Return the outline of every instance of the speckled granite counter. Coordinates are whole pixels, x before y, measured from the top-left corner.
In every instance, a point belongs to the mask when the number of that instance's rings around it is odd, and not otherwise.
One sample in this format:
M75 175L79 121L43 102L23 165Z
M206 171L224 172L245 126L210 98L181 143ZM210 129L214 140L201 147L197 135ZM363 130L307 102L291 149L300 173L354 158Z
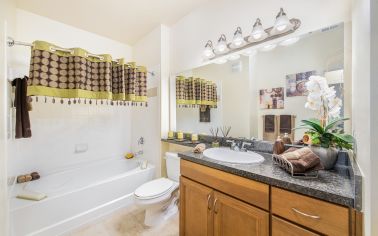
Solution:
M339 172L327 171L320 171L317 179L304 179L294 178L277 166L274 165L271 160L271 154L260 153L266 160L260 164L233 164L221 162L208 158L200 154L195 154L191 152L178 153L182 159L193 162L230 173L274 186L320 199L345 206L355 208L359 211L361 208L359 187L355 187L355 182L359 180L358 173L354 173L353 176L344 175Z

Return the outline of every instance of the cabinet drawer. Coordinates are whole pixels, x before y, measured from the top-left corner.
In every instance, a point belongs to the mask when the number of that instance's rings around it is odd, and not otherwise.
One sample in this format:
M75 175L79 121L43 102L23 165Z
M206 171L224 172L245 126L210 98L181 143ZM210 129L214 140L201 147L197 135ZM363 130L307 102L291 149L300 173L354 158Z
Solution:
M298 226L296 225L281 219L274 216L272 218L272 236L289 236L287 235L294 236L319 236L319 234L314 233Z
M196 181L246 202L264 209L269 210L269 185L264 184L228 173L208 167L185 160L181 160L180 163L181 175Z
M309 197L273 187L272 190L272 213L307 227L324 234L329 235L343 236L349 234L349 209L347 208Z

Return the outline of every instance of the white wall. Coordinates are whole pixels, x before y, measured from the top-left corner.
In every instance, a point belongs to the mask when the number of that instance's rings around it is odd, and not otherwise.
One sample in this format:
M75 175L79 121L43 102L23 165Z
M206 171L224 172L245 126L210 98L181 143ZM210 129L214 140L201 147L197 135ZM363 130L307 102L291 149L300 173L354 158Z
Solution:
M215 43L221 33L225 33L230 41L237 26L240 26L244 31L244 35L250 33L254 22L257 17L260 17L264 26L268 27L274 24L275 16L282 6L290 18L296 18L301 19L302 23L296 34L301 34L327 26L345 21L350 21L350 0L288 0L284 1L276 0L267 0L263 2L256 0L236 0L232 1L223 0L211 1L183 18L171 28L171 72L175 73L197 67L202 63L201 57L206 41L210 39Z
M7 179L8 175L7 165L8 159L7 146L8 138L7 125L8 127L7 117L7 113L9 105L8 95L9 93L7 78L7 70L8 48L6 44L7 36L13 33L15 5L11 0L0 1L0 92L0 156L0 235L8 235L9 229L9 216L8 212L9 206Z
M169 43L169 28L163 25L160 25L136 43L133 47L134 60L142 64L147 66L148 70L156 74L153 76L149 75L148 80L148 87L149 91L157 91L156 95L149 96L148 101L148 108L137 109L133 110L132 117L132 141L133 149L137 150L138 147L136 141L141 136L145 138L144 153L143 157L156 166L156 175L157 177L161 176L161 157L160 140L162 133L167 133L167 125L169 125L169 100L167 91L168 87L167 82L169 78L169 48L166 47ZM161 96L162 93L167 94L166 98Z
M371 65L375 65L371 67L371 84L370 88L371 96L370 103L371 101L371 120L373 121L371 124L371 154L375 154L378 153L378 106L375 104L378 100L378 68L376 65L378 65L378 2L375 0L371 0L370 10L371 18ZM371 191L371 196L372 202L375 201L372 205L371 222L373 222L371 230L371 235L378 235L378 205L375 200L378 199L378 181L373 181L372 180ZM378 160L375 156L371 155L371 167L373 168L378 166ZM378 174L376 170L371 172L371 178L374 180L378 180Z
M376 126L377 120L372 119L377 109L377 105L373 106L376 101L372 100L377 96L376 87L372 86L377 82L371 83L377 78L373 78L371 74L371 68L377 67L371 64L371 44L375 43L371 38L371 19L370 10L372 0L353 0L352 23L352 30L353 34L352 43L352 107L353 116L352 125L353 132L357 142L357 160L363 174L363 199L362 199L364 214L364 222L365 236L377 235L377 218L372 218L376 209L376 205L377 195L373 195L377 188L373 189L373 182L376 182L377 175L376 168L376 156L372 155L372 151L376 150L373 144L377 142L372 140L374 133L373 127Z
M157 166L156 170L160 170L160 125L159 114L160 104L159 93L157 96L149 97L148 100L148 107L143 107L133 110L132 117L133 124L132 127L132 146L134 151L137 151L138 147L137 142L138 138L144 137L145 141L143 158ZM149 75L147 80L148 90L154 89L159 91L160 85L160 71L161 49L161 26L158 26L152 31L136 43L133 47L134 60L146 66L149 71L154 71L155 76Z
M101 158L120 157L131 148L130 140L131 136L131 108L122 106L80 105L62 105L58 103L52 104L51 102L45 103L41 101L37 103L33 102L33 111L30 112L32 133L32 139L11 140L9 144L9 175L16 175L33 171L39 171L42 175L49 172L79 163ZM124 57L127 61L132 59L132 51L130 46L46 18L21 10L17 9L16 16L16 31L13 36L16 40L30 42L37 40L45 40L63 47L82 47L94 53L110 53L114 58ZM30 55L30 48L21 46L12 47L9 52L12 58L9 62L9 66L19 75L28 74ZM88 144L88 152L78 154L74 154L75 144Z
M284 109L260 109L259 98L255 103L251 104L251 110L256 117L257 123L258 134L258 138L262 139L263 135L263 121L262 116L267 114L282 115L295 115L296 127L300 125L300 121L304 119L317 118L317 113L304 107L307 97L303 96L286 97L286 75L296 74L302 72L312 71L314 70L321 74L325 71L328 71L343 68L344 48L344 33L342 25L337 29L322 33L318 32L304 37L295 44L287 47L280 46L269 52L258 52L254 58L255 63L252 69L252 96L259 97L259 89L268 89L280 87L284 87ZM305 130L299 129L295 131L295 140L302 138Z

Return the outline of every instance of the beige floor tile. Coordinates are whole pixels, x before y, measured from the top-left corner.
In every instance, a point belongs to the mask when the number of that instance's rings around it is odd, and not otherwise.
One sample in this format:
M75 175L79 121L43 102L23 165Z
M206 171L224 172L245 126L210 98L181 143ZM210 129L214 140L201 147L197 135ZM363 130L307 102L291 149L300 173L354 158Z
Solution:
M71 236L136 236L175 236L179 235L179 218L178 214L163 224L159 226L150 228L144 226L144 211L136 207L121 209L117 211L110 215L104 217L104 218L76 230L69 234Z

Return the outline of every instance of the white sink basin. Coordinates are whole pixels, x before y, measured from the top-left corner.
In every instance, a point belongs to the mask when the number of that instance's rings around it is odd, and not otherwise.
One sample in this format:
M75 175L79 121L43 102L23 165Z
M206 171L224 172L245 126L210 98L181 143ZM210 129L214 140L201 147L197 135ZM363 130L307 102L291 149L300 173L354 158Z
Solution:
M209 148L211 149L206 149L203 153L204 156L208 158L223 162L232 163L244 164L261 163L264 161L264 157L256 153L252 152L240 152L234 151L228 148Z

